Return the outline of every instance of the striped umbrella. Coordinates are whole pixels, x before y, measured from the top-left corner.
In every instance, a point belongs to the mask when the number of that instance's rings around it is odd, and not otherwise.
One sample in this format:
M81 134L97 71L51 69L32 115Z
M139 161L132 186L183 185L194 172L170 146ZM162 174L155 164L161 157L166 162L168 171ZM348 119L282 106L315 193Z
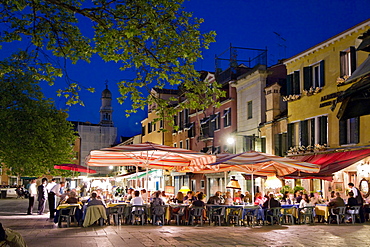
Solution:
M127 145L119 145L114 147L91 151L89 156L85 159L88 166L131 166L162 169L181 171L187 171L191 172L201 170L208 164L216 161L216 156L197 152L190 150L146 142L146 143Z
M320 169L319 165L299 161L287 158L264 153L255 151L249 151L244 153L234 154L221 154L217 155L217 159L215 163L207 164L207 168L198 172L207 173L212 173L226 171L234 171L246 173L252 175L252 197L254 194L253 175L262 175L266 176L269 175L284 176L293 172L297 171L301 171L311 173L317 173Z

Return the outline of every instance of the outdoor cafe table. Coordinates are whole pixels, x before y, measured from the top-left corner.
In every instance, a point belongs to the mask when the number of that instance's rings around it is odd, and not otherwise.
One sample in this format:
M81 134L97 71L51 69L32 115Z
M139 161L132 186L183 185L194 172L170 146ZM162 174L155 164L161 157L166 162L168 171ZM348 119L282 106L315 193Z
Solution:
M298 219L299 214L298 210L299 206L299 204L289 204L285 205L281 205L282 209L281 211L283 215L285 210L285 213L292 214L294 218Z
M323 216L326 222L327 220L328 222L329 214L329 209L328 205L324 204L316 204L315 208L315 212L317 216Z
M59 204L56 209L56 212L54 218L54 223L62 224L59 222L61 218L59 216L62 212L64 210L69 212L70 209L74 207L77 207L77 209L75 213L75 217L77 221L80 221L82 218L82 210L81 212L82 207L81 203L76 203L78 204Z

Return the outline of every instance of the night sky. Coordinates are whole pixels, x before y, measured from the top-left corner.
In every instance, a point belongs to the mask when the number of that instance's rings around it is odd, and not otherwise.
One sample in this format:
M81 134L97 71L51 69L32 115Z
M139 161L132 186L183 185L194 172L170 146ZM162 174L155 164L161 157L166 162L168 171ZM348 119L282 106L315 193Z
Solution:
M220 54L227 49L231 44L238 47L268 49L268 65L276 64L279 59L288 58L313 46L369 18L370 0L323 0L315 1L284 0L266 1L234 0L193 0L185 2L186 10L193 12L196 17L206 19L201 28L202 32L215 30L217 34L216 43L211 44L210 49L204 52L204 59L196 63L196 70L215 71L215 55ZM68 68L70 77L75 80L80 81L84 87L96 87L96 93L80 93L86 107L78 106L69 107L69 120L78 121L88 121L94 123L99 123L99 110L101 103L101 93L105 88L106 80L113 95L113 120L120 136L131 136L141 133L141 126L140 121L145 118L146 112L140 112L126 119L124 110L129 108L130 102L120 105L116 100L119 95L116 84L119 80L132 78L131 74L118 71L119 65L115 63L104 63L96 56L91 64L81 62ZM57 107L66 108L65 102L63 98L54 97L56 88L63 87L64 80L60 78L56 87L43 86L47 96L55 98Z

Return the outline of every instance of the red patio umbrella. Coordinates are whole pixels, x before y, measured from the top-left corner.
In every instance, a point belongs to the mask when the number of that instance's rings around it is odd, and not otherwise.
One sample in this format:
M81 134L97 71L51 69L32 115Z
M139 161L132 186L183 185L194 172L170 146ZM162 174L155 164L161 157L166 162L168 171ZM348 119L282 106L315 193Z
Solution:
M54 167L55 169L68 170L76 172L92 173L96 173L96 171L87 167L75 164L61 164L59 165L54 165Z

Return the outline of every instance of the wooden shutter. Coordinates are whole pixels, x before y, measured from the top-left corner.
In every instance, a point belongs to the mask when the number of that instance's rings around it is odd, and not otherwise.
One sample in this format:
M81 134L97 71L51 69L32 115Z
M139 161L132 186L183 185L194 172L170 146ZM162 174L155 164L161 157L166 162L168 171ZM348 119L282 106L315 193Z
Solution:
M321 62L320 60L320 87L326 86L325 85L325 66L324 66L325 64L323 59Z
M353 128L350 129L352 130L353 129L353 140L351 140L351 143L359 143L360 139L359 133L360 129L360 120L359 122L360 118L359 117L355 117L354 120L353 124ZM352 132L350 133L352 134Z
M308 66L309 67L304 67L303 71L304 75L304 79L303 77L304 83L304 88L305 90L309 90L312 86L313 85L312 80L312 67Z
M347 73L347 62L346 60L347 52L345 52L341 51L340 54L340 77L342 77L346 75Z
M300 122L300 145L302 146L306 146L304 147L308 146L308 120L305 120Z
M288 139L287 137L288 141L287 141L288 143L288 148L293 147L294 145L294 123L289 123L287 127L288 127L287 132L288 130Z
M357 60L356 56L357 56L356 52L356 48L352 46L350 48L350 54L351 70L351 74L355 71L357 66L357 61L355 60Z
M327 116L323 116L319 118L320 120L320 143L319 143L320 145L327 144Z
M275 155L282 156L281 153L281 141L280 134L275 134L274 137L274 145Z
M287 75L286 84L287 91L286 92L287 97L288 95L292 95L293 94L292 89L293 75L291 74L289 75Z
M293 94L298 95L299 95L301 90L300 89L300 80L299 71L294 71L293 84Z
M310 145L314 146L312 145L316 144L315 141L315 119L311 119L310 122Z
M340 120L339 123L339 143L340 145L347 144L347 120Z

